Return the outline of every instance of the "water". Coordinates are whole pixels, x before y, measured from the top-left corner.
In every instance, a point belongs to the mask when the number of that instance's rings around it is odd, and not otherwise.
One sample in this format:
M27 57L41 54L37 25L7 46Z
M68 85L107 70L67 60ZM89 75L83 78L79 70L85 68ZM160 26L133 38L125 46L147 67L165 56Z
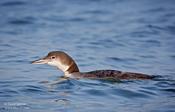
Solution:
M0 67L0 112L89 112L128 112L171 112L175 111L175 39L175 13L174 0L136 0L134 1L128 0L43 0L1 0L0 3ZM140 72L150 74L158 75L162 76L161 80L127 81L115 82L111 82L95 80L69 80L59 84L51 85L39 82L46 81L52 82L64 74L53 67L45 65L31 65L30 61L34 60L47 54L48 52L54 50L62 50L70 54L76 61L81 71L88 71L100 69L114 69L126 71Z

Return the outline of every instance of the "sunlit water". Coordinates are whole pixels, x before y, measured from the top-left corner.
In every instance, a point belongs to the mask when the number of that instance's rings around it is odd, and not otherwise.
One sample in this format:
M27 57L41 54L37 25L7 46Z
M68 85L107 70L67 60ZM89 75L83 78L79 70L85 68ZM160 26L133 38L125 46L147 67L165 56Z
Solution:
M0 0L0 79L0 112L72 112L148 112L171 112L175 111L175 0ZM51 82L57 80L58 77L64 74L53 67L45 65L33 65L29 62L45 55L51 50L61 50L65 51L75 59L81 71L88 71L100 69L114 69L126 71L141 72L153 75L158 75L162 77L158 80L130 81L113 82L94 80L68 80L58 84L42 83L40 82L47 81Z

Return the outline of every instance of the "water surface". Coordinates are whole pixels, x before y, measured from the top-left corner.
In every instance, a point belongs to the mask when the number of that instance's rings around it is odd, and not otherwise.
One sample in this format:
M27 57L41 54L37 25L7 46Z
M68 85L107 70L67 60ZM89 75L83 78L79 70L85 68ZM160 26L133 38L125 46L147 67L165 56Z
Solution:
M175 48L175 13L174 0L136 0L134 1L128 0L45 0L1 0L0 3L0 67L0 112L10 112L8 111L19 112L21 111L28 112L97 112L95 111L104 112L171 112L175 111ZM47 54L48 52L54 50L63 50L72 56L77 63L81 71L87 71L101 69L113 69L136 72L141 72L153 75L157 75L161 76L161 80L149 80L139 81L137 80L131 81L111 82L95 80L70 80L57 84L51 85L47 83L39 83L45 81L52 82L64 74L53 67L45 65L31 65L30 61L34 60Z

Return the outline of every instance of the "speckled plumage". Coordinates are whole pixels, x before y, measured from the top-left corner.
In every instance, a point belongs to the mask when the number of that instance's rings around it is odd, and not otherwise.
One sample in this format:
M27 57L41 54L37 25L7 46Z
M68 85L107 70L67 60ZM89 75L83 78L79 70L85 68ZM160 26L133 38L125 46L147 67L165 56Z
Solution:
M123 79L150 79L154 78L154 76L150 76L145 74L139 73L125 72L114 70L97 70L89 72L81 73L82 77L87 78L100 78L98 79L108 78Z

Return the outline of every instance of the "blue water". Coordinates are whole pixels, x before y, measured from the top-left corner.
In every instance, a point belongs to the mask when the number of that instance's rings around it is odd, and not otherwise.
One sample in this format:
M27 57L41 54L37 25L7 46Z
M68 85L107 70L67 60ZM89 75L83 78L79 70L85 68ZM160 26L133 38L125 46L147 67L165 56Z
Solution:
M175 112L175 4L175 0L0 0L0 77L0 112L98 112ZM40 83L50 81L51 82L57 80L58 77L64 74L53 67L45 65L33 65L29 62L45 55L49 52L55 50L63 50L72 56L77 63L81 71L88 71L100 69L113 69L125 71L139 72L161 76L160 80L147 80L141 81L137 80L131 81L112 82L95 80L69 80L58 84Z

